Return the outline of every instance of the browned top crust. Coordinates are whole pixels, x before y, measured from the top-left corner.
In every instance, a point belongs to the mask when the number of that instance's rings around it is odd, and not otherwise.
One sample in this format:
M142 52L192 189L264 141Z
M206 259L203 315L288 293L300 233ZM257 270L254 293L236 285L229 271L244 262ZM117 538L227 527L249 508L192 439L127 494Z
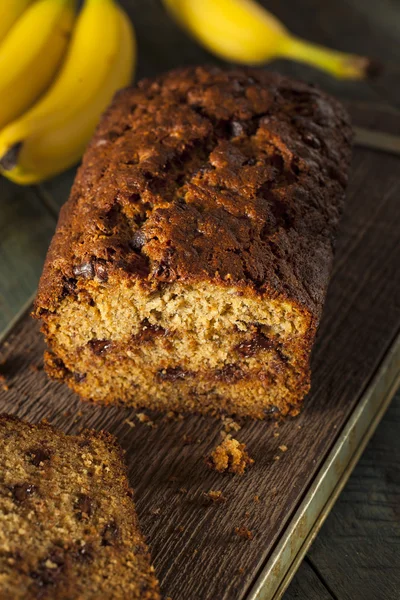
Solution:
M44 310L54 310L61 296L72 292L77 278L97 278L104 281L115 271L122 277L136 277L152 287L171 281L208 280L247 288L256 293L289 298L319 318L328 281L333 253L333 241L342 207L350 157L351 131L347 114L341 105L315 87L258 69L229 69L193 67L171 71L155 79L142 80L136 87L119 92L104 116L86 152L68 201L61 212L58 228L49 251L37 298L37 315Z

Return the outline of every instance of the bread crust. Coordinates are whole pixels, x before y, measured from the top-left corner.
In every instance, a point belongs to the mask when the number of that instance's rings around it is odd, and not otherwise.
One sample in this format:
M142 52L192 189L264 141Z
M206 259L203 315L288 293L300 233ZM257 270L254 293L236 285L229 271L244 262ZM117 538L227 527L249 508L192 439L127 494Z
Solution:
M86 152L68 201L61 211L57 229L48 253L37 296L35 313L38 317L46 310L53 311L62 297L70 292L77 277L106 279L112 272L123 278L138 278L146 285L157 287L173 281L208 280L251 290L254 294L288 298L307 310L317 322L321 313L332 263L334 238L343 204L350 157L351 130L346 112L340 104L315 87L258 69L229 69L194 67L172 71L155 79L143 79L136 87L119 92L102 120Z

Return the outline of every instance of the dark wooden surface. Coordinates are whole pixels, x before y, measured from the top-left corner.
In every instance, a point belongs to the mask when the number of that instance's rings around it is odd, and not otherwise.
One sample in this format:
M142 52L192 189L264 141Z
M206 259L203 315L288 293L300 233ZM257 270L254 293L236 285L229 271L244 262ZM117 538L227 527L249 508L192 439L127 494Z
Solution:
M257 461L254 469L240 482L207 473L202 466L202 454L209 450L220 429L213 422L205 435L201 420L168 424L153 430L139 423L132 431L118 416L111 429L118 434L124 447L140 450L140 456L148 460L147 451L163 448L149 471L146 462L131 465L131 474L137 493L139 512L153 547L156 565L168 591L173 585L182 589L172 598L242 598L256 565L261 564L279 531L265 533L273 520L283 527L286 506L280 491L271 493L283 469L295 469L294 447L314 434L311 426L294 434L287 423L280 430L280 438L273 438L269 426L247 425L237 436L248 442ZM400 303L396 264L399 210L394 199L397 193L400 160L360 149L355 157L351 201L343 226L336 271L315 360L316 376L312 399L301 419L311 423L326 418L337 402L331 429L325 440L320 430L304 458L307 468L311 450L321 458L325 445L337 435L332 427L342 421L356 395L371 374L396 328ZM399 448L397 400L384 421L285 596L289 598L399 598L399 528ZM338 0L333 3L304 0L291 1L265 0L264 4L282 18L294 33L344 50L373 55L389 64L386 75L375 83L338 82L310 68L281 61L269 67L316 82L346 102L357 124L399 133L400 5L389 0L382 0L378 5L370 0ZM65 201L74 174L73 170L39 187L24 190L0 179L0 332L34 290L59 206ZM158 0L124 0L137 28L139 52L138 76L148 76L177 65L215 61L168 18ZM39 362L36 337L29 324L18 340L19 347L2 349L11 355L6 367L12 379L24 373L1 398L13 411L37 419L46 414L65 428L70 421L62 413L71 396L28 367ZM221 507L203 506L199 493L213 486L230 492L229 504ZM73 428L96 418L98 412L73 400L72 419L81 409L83 414ZM256 532L253 542L236 539L232 528L245 522ZM203 439L203 443L182 447L182 435L190 428ZM307 480L299 471L289 483L295 494L306 488ZM252 502L250 492L261 485L265 491L260 507ZM162 510L159 516L149 513L152 487ZM290 447L279 462L272 461L278 442ZM102 426L111 421L113 412L101 411L95 424ZM168 544L162 537L165 525L171 529ZM217 578L219 587L213 597L210 586ZM196 574L202 574L202 585L194 586ZM60 404L48 400L57 392ZM178 481L165 481L170 472ZM32 346L31 355L25 355L26 346ZM188 493L179 492L180 486L189 489ZM176 564L182 568L176 578Z

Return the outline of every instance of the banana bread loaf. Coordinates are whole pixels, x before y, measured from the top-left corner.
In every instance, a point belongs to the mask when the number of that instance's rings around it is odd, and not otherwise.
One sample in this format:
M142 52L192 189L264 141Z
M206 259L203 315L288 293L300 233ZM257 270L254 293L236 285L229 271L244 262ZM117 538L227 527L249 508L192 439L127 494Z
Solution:
M61 212L58 227L49 251L36 300L35 315L43 320L43 328L50 350L46 358L48 374L66 381L82 398L164 410L208 412L215 411L261 418L271 413L295 414L310 385L310 354L324 301L332 263L334 239L343 202L350 158L351 134L348 117L340 104L314 87L262 70L193 67L174 71L119 93L103 118L87 150L69 198Z
M87 432L79 436L68 436L47 425L31 425L3 414L0 418L0 596L2 600L100 600L159 600L158 585L149 562L148 552L139 528L120 450L112 436L104 433Z

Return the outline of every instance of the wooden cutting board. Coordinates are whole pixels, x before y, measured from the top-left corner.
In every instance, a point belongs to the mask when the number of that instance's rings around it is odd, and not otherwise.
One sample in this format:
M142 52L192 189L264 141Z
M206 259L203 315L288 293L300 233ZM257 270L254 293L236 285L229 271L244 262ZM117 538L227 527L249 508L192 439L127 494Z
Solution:
M83 403L64 385L49 381L42 369L43 342L37 324L26 313L13 328L1 346L1 372L6 376L6 385L0 391L0 409L35 422L45 418L69 434L86 427L109 430L125 449L141 524L150 545L154 564L165 596L173 600L271 598L286 573L313 525L321 520L320 504L299 527L293 528L299 508L320 494L325 503L331 491L315 485L327 468L332 452L349 434L349 424L354 423L374 384L376 408L390 391L399 371L399 353L394 344L400 330L400 268L399 234L400 212L399 158L358 148L355 152L345 213L342 221L333 276L313 358L312 390L299 417L281 422L241 422L241 429L234 436L246 443L255 463L244 476L223 475L208 470L203 459L220 440L224 424L219 420L194 416L169 419L162 415L150 415L150 421L142 423L131 410L99 407ZM342 476L358 451L355 444L330 473L331 482L339 489ZM209 502L205 494L211 490L221 490L227 501L221 504ZM377 415L364 411L364 436ZM234 529L242 527L250 531L252 539L238 536ZM271 561L283 544L285 551L276 562ZM383 373L390 360L390 378Z

